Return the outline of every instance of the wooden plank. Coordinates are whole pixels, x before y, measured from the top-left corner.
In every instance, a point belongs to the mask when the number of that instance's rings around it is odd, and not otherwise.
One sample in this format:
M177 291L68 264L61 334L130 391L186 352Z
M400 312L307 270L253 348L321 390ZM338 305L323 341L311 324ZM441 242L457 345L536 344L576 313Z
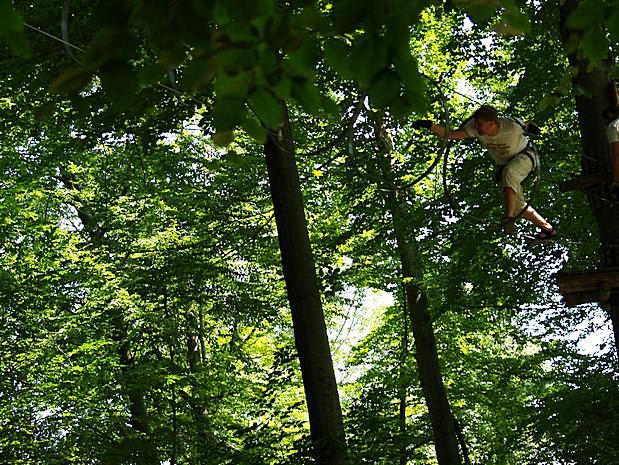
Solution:
M600 289L594 290L563 293L564 300L567 306L573 306L585 303L596 302L604 304L610 301L611 293L611 289L608 287L603 285Z
M565 304L569 307L574 306L581 304L594 302L598 302L599 293L595 291L589 291L585 292L577 292L565 294L563 296Z
M590 187L595 185L612 182L613 178L612 172L608 171L599 172L565 181L560 183L559 186L560 191L565 192L580 190L585 190Z
M589 271L583 272L561 273L556 274L556 281L562 294L566 294L584 291L592 291L599 292L601 288L608 289L619 288L619 269L611 270Z

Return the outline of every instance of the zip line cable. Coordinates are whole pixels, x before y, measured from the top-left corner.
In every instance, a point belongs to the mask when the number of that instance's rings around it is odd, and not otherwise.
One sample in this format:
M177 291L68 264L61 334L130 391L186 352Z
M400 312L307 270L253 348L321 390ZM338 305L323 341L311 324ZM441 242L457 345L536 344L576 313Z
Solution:
M26 22L23 22L24 25L32 30L42 34L52 39L64 44L65 46L70 47L83 53L86 53L86 50L67 41L66 41L59 37L49 33L37 27L33 26Z

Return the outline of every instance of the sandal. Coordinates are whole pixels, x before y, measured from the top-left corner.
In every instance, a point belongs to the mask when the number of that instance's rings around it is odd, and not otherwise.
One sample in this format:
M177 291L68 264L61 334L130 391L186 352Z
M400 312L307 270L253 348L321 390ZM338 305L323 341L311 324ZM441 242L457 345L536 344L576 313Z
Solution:
M552 239L557 235L557 231L555 227L553 226L549 229L544 228L540 228L540 230L535 237L536 240L540 241Z
M501 219L500 224L505 234L511 235L515 233L515 218L510 216L505 216Z

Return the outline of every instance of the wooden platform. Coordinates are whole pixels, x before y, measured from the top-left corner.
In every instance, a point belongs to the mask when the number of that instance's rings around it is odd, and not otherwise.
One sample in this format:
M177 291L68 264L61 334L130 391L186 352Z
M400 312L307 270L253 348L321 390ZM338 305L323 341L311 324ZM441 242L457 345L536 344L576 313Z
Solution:
M607 183L611 183L613 179L612 171L603 171L565 181L559 184L560 191L567 192L581 190L586 190L595 185Z
M580 304L592 302L598 302L604 304L609 302L613 290L619 292L619 269L610 269L612 270L589 271L584 271L565 273L557 273L556 278L560 292L563 295L566 305L573 306Z

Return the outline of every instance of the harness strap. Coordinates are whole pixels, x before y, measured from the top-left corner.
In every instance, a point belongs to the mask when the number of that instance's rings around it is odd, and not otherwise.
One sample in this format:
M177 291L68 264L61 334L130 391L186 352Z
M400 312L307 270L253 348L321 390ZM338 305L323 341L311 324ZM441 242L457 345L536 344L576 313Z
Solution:
M515 155L514 156L514 157L520 154L525 154L530 160L532 164L532 167L529 173L529 175L534 171L537 165L537 162L535 154L535 149L529 141L529 144L522 151Z
M532 144L530 143L521 151L513 155L505 165L497 165L497 171L495 174L495 180L497 183L500 181L502 172L505 166L519 154L525 154L530 160L532 164L532 168L527 176L528 176L535 171L537 165L536 156L536 151Z

